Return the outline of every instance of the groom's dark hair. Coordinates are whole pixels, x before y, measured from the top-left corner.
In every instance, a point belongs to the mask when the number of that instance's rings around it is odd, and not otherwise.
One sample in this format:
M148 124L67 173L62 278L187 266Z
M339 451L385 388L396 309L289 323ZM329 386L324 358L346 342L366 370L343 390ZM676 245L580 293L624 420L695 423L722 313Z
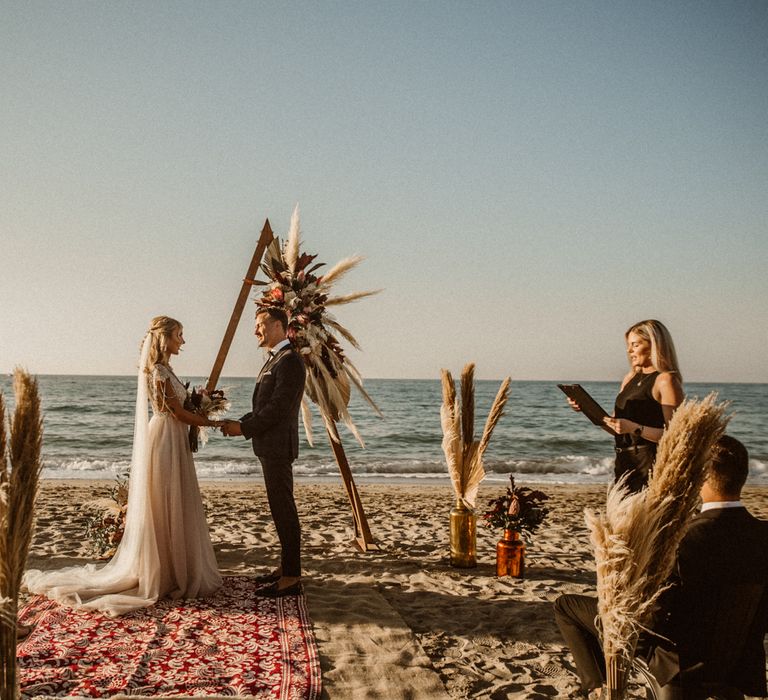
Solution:
M265 312L271 318L280 322L284 331L287 330L288 322L288 316L284 310L276 307L261 307L257 312L257 316Z

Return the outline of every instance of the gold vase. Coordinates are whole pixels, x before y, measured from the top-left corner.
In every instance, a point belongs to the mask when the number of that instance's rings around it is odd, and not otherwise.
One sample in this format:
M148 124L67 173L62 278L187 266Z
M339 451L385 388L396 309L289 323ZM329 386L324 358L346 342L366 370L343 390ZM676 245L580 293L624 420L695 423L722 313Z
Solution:
M463 501L459 498L450 514L450 535L451 565L460 568L471 568L477 566L476 553L476 523L477 517L475 513L464 505Z

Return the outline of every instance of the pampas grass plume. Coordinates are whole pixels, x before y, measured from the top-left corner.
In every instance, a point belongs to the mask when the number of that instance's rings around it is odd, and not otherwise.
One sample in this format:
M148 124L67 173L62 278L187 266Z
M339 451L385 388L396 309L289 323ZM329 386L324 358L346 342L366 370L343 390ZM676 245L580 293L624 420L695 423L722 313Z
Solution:
M474 440L474 420L475 404L474 381L474 363L468 363L462 370L460 385L462 394L458 398L452 374L447 370L441 369L442 401L440 414L443 434L442 447L451 480L456 496L470 509L474 509L479 486L485 475L483 456L494 428L503 414L503 408L507 401L510 379L506 378L499 389L491 409L480 441Z
M10 441L6 437L5 403L0 393L0 699L7 700L16 697L18 692L16 672L16 639L18 594L32 536L34 523L34 507L42 465L40 457L42 438L42 423L39 392L36 380L18 367L14 373L15 408L10 430Z
M605 510L601 512L584 511L595 555L597 574L598 609L609 676L609 697L620 697L640 631L651 623L657 600L665 588L676 559L677 548L697 507L707 465L716 442L725 431L729 418L725 416L726 403L716 403L716 394L712 393L702 400L686 400L676 410L659 443L655 464L649 478L648 487L639 493L630 493L623 479L609 488Z

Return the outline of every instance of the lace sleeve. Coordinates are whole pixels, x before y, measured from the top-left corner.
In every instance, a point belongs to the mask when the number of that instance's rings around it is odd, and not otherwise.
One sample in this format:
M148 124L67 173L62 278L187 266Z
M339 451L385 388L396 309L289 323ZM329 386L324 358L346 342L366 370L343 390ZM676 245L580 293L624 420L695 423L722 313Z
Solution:
M154 366L152 373L152 383L163 382L171 377L170 373L168 369L162 365L158 364Z
M150 395L154 410L159 413L163 413L167 411L167 401L165 391L166 383L171 377L170 371L162 365L158 364L153 367L149 384Z

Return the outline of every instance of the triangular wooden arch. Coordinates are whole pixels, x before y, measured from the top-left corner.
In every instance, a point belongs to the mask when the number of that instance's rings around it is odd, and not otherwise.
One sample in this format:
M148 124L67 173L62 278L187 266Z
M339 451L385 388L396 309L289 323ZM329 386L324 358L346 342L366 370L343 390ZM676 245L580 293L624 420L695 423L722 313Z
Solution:
M209 392L215 389L250 292L265 251L274 238L268 218L266 219L253 256L247 271L212 369L206 384L206 388ZM374 542L356 486L335 423L331 423L327 429L331 446L340 471L343 482L351 504L355 531L354 540L363 552L380 549L378 545ZM197 428L193 426L189 429L196 434Z

